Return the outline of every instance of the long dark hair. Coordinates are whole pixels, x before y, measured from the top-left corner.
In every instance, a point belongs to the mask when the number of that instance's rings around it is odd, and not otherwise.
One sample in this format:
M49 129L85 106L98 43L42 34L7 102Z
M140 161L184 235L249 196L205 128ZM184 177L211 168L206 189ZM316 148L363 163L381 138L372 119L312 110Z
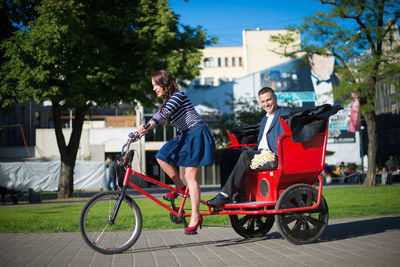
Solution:
M160 86L164 89L165 93L163 97L163 104L161 108L163 108L174 93L179 90L179 89L175 80L172 75L168 71L164 70L160 70L152 74L151 76L153 80L156 84Z

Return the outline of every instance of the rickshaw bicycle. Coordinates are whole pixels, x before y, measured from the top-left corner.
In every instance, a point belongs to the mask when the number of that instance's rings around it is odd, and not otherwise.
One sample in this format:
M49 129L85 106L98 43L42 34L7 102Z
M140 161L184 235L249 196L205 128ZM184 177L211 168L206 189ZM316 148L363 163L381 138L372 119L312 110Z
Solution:
M325 158L329 120L324 121L323 126L311 141L300 143L294 143L292 139L292 132L286 119L279 117L284 133L278 140L278 168L273 170L259 170L250 172L243 182L245 193L240 196L240 203L226 204L222 207L214 207L208 206L206 201L201 198L200 203L206 206L206 211L201 212L201 216L214 215L229 215L232 228L240 235L246 238L265 236L270 230L276 220L279 231L284 238L294 244L306 244L314 242L320 238L327 226L329 217L328 206L322 194L322 179L320 175L323 169ZM186 200L190 196L188 186L183 194L179 193L175 188L132 169L132 162L135 152L128 147L138 139L139 133L130 133L128 141L124 144L121 152L124 156L121 163L126 169L122 187L119 191L100 192L92 197L83 208L80 217L80 231L86 243L95 250L104 254L113 254L120 253L130 248L138 239L141 233L143 220L140 209L132 197L127 194L128 186L132 187L168 211L172 222L187 227L186 217L192 216L185 211ZM177 192L182 198L180 204L175 203L176 199L169 199L168 205L148 193L133 182L133 177L141 179L169 190ZM227 132L232 143L231 147L237 148L241 146L234 134Z

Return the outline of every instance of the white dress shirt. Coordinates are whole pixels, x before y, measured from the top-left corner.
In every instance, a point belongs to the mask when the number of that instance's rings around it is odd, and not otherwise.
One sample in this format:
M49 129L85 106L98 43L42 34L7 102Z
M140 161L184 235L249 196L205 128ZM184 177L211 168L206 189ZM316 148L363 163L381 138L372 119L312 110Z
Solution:
M263 133L262 137L259 144L258 149L264 149L269 150L269 148L267 140L267 133L270 127L274 117L275 113L275 111L273 114L269 115L268 113L266 114L267 120Z

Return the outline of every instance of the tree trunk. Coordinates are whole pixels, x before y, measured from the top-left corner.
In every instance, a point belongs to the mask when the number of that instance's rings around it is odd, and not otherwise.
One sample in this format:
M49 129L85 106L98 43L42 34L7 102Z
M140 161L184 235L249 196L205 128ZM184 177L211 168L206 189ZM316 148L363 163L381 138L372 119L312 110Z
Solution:
M368 186L372 186L376 185L376 165L377 143L377 134L376 123L375 112L373 111L368 111L365 116L366 122L367 123L368 139L369 143L368 144L368 168L367 175L365 180L364 185Z
M73 120L72 130L70 138L68 145L66 145L65 139L62 131L61 110L58 101L52 101L53 111L54 127L61 160L61 164L59 180L59 190L57 196L59 198L68 198L72 197L73 191L73 176L76 158L79 147L80 140L83 126L84 118L86 111L86 107L77 107L75 110L75 116Z
M68 163L65 161L61 161L60 175L59 178L59 189L57 195L58 198L70 198L72 197L73 189L73 177L75 162L71 165L69 161Z

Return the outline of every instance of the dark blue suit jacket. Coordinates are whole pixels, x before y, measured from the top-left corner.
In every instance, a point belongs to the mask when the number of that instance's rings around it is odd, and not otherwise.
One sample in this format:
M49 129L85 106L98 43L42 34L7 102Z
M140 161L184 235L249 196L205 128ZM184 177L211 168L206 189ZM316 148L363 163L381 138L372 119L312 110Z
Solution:
M277 154L277 142L280 136L284 134L284 132L281 124L279 120L279 116L288 115L290 112L290 110L283 108L278 107L275 113L273 120L269 129L267 133L267 139L268 145L271 151L275 153L276 156ZM267 116L264 116L261 121L258 137L257 144L257 149L262 137L262 134L263 136L265 125L266 127Z

